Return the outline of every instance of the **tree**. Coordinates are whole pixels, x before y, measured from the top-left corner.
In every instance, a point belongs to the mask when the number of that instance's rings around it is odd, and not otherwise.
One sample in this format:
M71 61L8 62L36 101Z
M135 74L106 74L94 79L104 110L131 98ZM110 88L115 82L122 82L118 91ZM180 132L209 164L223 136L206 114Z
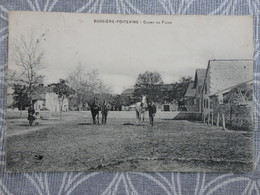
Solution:
M190 83L193 82L192 77L190 76L182 76L178 82L175 82L173 86L174 86L172 91L170 91L170 95L172 98L173 99L177 101L182 101L180 100L184 99L184 96L187 90Z
M228 103L228 105L230 108L230 125L232 125L233 108L238 105L248 105L250 101L251 103L253 100L253 85L251 84L250 84L245 83L241 84L232 89L231 90L230 92L226 94L223 102L226 103Z
M32 101L32 94L36 86L42 83L43 83L43 81L44 77L37 72L43 68L42 62L43 54L39 47L40 45L40 38L35 38L35 36L33 32L32 31L27 39L22 35L16 40L14 45L12 45L11 55L12 59L12 60L17 67L18 68L9 75L12 82L14 83L18 83L19 85L26 86L28 92L28 96L30 100L31 103Z
M158 98L158 90L159 90L157 86L163 84L163 81L161 76L160 73L156 72L152 72L146 71L147 72L138 75L135 86L135 90L133 95L135 99L138 99L142 96L140 95L145 95L147 96L154 101L156 101Z
M78 110L82 110L83 105L83 101L84 87L86 84L86 82L84 78L84 70L80 63L76 68L76 70L70 74L69 75L67 80L69 85L72 87L75 92L74 100L78 107Z
M78 110L81 110L88 105L90 100L97 96L110 93L110 89L104 85L103 81L99 78L99 74L97 70L94 70L90 72L86 72L83 67L79 64L75 71L70 74L67 79L68 83L75 92L75 94L73 98L76 103Z
M17 84L14 84L13 87L13 98L14 102L13 106L17 106L19 108L20 112L20 119L22 116L22 110L23 110L25 106L29 106L30 104L30 102L28 96L28 88L26 86Z
M62 111L63 105L65 98L70 98L70 96L72 93L72 91L68 85L67 85L65 80L61 79L60 78L60 82L56 84L53 85L55 85L54 90L54 92L58 95L60 108L60 120L62 120Z

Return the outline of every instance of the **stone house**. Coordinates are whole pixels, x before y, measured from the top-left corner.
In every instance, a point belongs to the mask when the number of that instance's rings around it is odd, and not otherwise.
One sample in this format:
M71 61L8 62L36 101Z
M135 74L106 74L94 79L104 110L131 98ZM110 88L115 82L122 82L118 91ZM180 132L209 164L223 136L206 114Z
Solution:
M60 111L61 101L58 97L58 96L54 91L52 86L39 86L35 93L32 95L32 99L34 106L35 110L48 110L52 112L58 112ZM67 98L66 97L63 101L62 107L62 111L68 111L69 107L69 99Z
M195 110L193 111L198 112L202 112L203 108L202 93L204 80L205 80L206 71L208 70L205 69L197 69L195 73L195 77L193 89L194 88L196 89L195 96Z
M129 89L125 89L121 94L122 96L131 98L132 99L133 98L133 94L135 89L133 88L127 88Z
M194 82L190 83L186 92L184 96L184 100L187 111L195 111L196 109L196 96L195 98L196 92L196 88L194 88L194 83L192 83Z
M202 96L203 107L202 111L204 117L207 117L212 113L213 109L213 104L212 97L216 94L224 90L225 89L229 88L250 80L253 78L253 60L209 60L207 69L203 85Z
M158 103L159 102L155 103L156 105L156 109L159 111L169 111L174 112L172 111L177 111L178 107L178 104L176 102L172 101L173 102Z

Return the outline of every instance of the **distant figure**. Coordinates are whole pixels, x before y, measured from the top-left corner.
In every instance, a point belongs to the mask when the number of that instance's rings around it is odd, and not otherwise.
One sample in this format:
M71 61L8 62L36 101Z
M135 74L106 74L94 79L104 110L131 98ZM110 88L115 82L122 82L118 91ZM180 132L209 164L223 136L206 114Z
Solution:
M136 121L136 125L140 125L141 119L144 121L145 115L146 109L147 111L147 99L145 95L142 95L142 99L141 102L137 102L135 105L136 116L137 120Z
M110 108L110 105L105 101L107 100L104 100L102 105L101 108L102 120L102 124L106 124L107 119L107 115Z
M156 106L150 99L148 103L148 107L149 117L150 125L153 126L154 118L156 111Z
M97 97L94 97L94 99L92 103L90 105L91 112L93 121L93 124L99 124L99 114L100 108L99 103Z
M35 112L35 110L32 104L31 104L28 110L28 114L29 126L32 126L33 122L35 118L34 116Z
M39 125L40 121L40 117L39 112L36 112L34 117L35 117L34 125L37 126Z

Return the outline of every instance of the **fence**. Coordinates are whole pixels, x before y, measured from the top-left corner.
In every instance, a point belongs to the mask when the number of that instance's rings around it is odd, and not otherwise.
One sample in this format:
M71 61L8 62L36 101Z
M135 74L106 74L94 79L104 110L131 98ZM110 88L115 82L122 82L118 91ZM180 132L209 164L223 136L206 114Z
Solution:
M250 103L237 105L225 104L221 104L217 106L219 107L215 107L211 113L205 116L204 114L203 118L203 122L208 124L209 125L214 125L218 126L221 125L225 129L226 127L233 130L246 130L248 131L253 130L253 105L250 101Z

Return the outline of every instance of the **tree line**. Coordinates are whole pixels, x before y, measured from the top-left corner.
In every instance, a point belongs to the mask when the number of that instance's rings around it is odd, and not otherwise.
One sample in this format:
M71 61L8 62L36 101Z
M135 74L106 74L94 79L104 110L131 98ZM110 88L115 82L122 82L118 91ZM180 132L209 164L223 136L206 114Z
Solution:
M94 96L101 100L106 99L113 107L113 109L120 110L121 106L124 105L128 106L140 100L141 95L145 95L150 99L156 102L165 102L180 101L184 96L190 82L192 82L192 77L183 77L177 82L173 83L170 85L164 84L161 74L158 72L153 72L147 71L138 75L135 83L133 96L115 95L111 95L111 89L105 85L99 76L98 70L86 71L82 65L80 63L66 78L60 79L60 82L49 84L53 89L53 91L57 94L62 106L64 99L67 98L70 100L70 107L76 110L86 110L90 102L94 97ZM43 33L40 37L36 37L32 31L29 37L20 36L15 42L15 45L12 45L12 63L16 64L16 69L12 71L9 71L8 85L13 89L13 94L14 105L20 109L29 106L32 102L32 97L37 91L39 87L44 81L44 76L40 74L40 70L44 68L44 66L42 62L44 54L40 48L40 44L45 35Z

